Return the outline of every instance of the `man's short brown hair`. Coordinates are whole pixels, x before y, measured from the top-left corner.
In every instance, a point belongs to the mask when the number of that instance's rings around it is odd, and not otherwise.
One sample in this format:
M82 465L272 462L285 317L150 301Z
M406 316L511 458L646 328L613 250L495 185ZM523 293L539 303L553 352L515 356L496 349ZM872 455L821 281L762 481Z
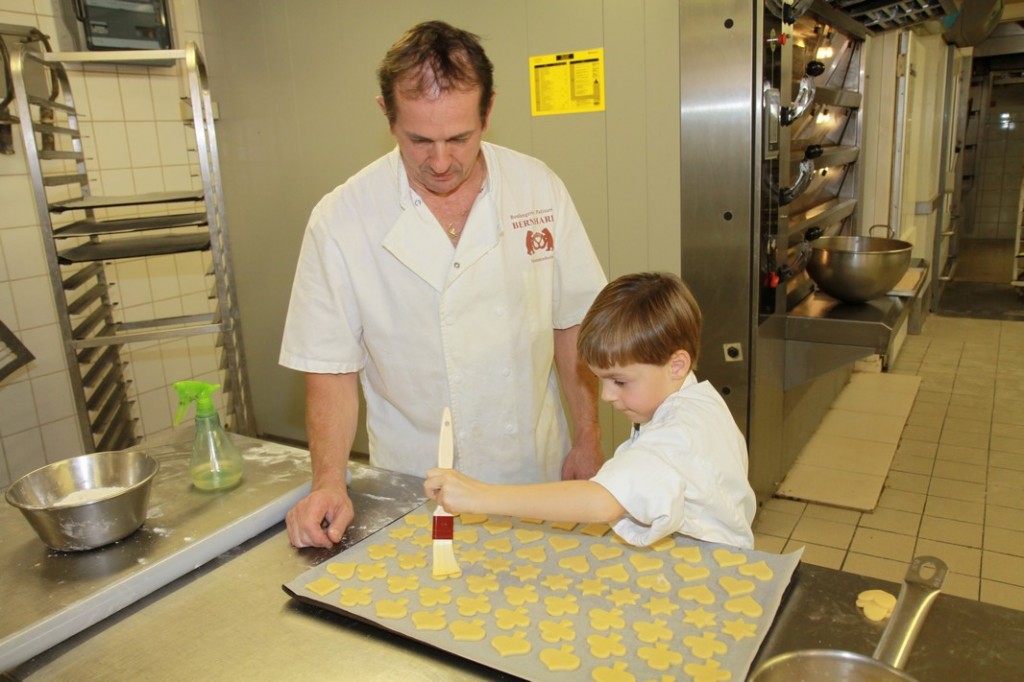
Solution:
M479 36L454 27L442 21L428 21L412 27L392 45L377 71L378 82L389 122L393 124L397 118L396 101L396 89L401 88L402 94L411 98L435 95L448 91L467 91L480 87L480 121L486 120L493 94L493 66L480 43Z

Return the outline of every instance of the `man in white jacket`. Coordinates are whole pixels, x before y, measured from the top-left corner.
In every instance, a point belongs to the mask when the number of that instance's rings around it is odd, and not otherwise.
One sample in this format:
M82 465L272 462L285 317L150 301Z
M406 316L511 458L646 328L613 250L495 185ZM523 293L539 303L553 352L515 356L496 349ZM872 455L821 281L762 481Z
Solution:
M419 476L436 463L437 434L443 407L451 407L458 469L485 481L519 483L590 478L603 463L596 412L596 381L575 355L578 325L606 279L566 188L549 168L534 158L482 141L493 106L492 66L476 36L436 21L415 26L391 47L378 72L381 89L379 104L398 143L395 150L372 163L319 201L310 217L293 286L280 357L280 364L306 373L307 428L313 468L312 491L287 514L289 538L294 545L328 547L339 541L354 512L343 481L358 419L358 381L365 395L371 464ZM574 425L571 445L559 395L559 379Z

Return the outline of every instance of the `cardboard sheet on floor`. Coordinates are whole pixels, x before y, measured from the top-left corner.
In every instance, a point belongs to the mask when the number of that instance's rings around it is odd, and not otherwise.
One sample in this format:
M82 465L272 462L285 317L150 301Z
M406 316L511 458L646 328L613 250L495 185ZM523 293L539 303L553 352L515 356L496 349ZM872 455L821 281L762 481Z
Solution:
M855 372L837 397L816 431L803 448L776 492L778 496L863 511L871 511L876 507L919 387L920 377L899 374Z
M432 578L430 514L434 505L429 502L374 535L283 585L285 591L302 601L349 616L509 674L528 679L652 679L666 673L685 680L730 672L730 679L743 680L774 618L802 551L780 556L673 536L650 548L635 548L618 541L606 524L569 527L521 519L468 516L456 519L454 549L463 575L446 579Z

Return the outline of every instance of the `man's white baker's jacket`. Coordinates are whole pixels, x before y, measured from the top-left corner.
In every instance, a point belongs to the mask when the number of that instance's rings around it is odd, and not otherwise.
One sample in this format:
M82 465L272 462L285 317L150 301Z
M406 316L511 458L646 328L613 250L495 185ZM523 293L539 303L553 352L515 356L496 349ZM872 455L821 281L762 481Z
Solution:
M308 373L361 373L372 465L421 476L436 463L439 425L443 406L452 408L458 470L485 481L514 483L557 480L569 443L553 361L553 331L578 325L606 279L564 184L540 161L505 148L483 143L488 177L455 250L418 194L411 190L397 149L368 166L323 198L312 211L302 246L284 332L280 364Z

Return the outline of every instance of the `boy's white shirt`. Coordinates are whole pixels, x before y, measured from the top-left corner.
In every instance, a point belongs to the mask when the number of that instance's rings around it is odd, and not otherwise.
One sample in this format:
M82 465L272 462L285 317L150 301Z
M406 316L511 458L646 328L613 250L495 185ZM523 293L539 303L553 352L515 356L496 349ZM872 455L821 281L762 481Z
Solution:
M592 480L606 488L627 511L627 515L612 525L614 531L631 545L646 546L676 531L703 540L753 549L752 524L757 500L747 478L748 465L746 443L725 402L708 382L699 382L691 371L678 391L667 397L657 409L650 422L633 431L630 439L621 444Z

